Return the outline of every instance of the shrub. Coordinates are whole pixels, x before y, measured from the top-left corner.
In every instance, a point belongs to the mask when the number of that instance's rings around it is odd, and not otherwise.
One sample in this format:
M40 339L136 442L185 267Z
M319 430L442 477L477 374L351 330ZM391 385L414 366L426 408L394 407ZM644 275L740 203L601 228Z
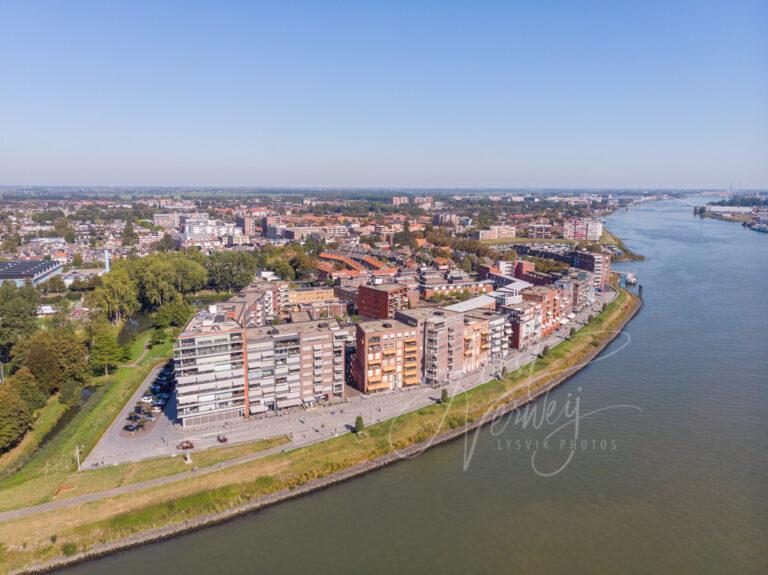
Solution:
M62 545L62 551L64 555L68 557L74 555L77 551L77 547L75 543L69 542L67 542Z
M447 403L447 402L449 398L448 394L448 390L444 387L441 392L440 403Z
M356 418L354 428L354 432L356 433L360 433L364 428L364 424L363 417L359 414Z

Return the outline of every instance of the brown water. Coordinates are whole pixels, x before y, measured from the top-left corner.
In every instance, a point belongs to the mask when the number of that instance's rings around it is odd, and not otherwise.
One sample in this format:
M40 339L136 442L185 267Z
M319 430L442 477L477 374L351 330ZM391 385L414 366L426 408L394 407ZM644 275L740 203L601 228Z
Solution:
M537 428L519 422L481 431L465 471L466 443L459 441L431 450L420 457L308 497L253 514L216 527L68 569L68 574L205 573L247 574L405 573L768 573L768 460L768 352L768 236L728 223L692 217L692 207L676 200L631 209L610 217L607 225L648 261L616 267L637 272L644 287L645 307L597 361L535 405L540 409L549 401L559 412L568 400L580 402L579 444L572 450L573 425L563 428L531 461L535 449L524 442L544 438L569 419Z

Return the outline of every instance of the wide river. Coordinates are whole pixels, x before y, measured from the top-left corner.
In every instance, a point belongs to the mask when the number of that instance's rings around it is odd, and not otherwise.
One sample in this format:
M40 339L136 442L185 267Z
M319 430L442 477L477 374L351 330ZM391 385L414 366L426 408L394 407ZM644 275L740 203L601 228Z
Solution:
M570 573L768 573L768 236L728 223L692 216L692 205L678 200L643 205L610 216L606 225L648 260L614 267L636 272L644 289L645 306L622 335L596 361L544 399L537 400L535 421L506 420L477 434L475 445L459 440L363 478L208 529L68 569L71 574L251 574ZM541 422L541 413L549 405L549 422Z

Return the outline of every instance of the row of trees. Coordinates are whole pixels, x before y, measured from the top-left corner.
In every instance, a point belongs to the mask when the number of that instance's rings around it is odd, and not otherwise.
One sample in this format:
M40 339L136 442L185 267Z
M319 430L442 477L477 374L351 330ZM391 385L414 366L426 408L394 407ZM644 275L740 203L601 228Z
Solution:
M57 394L61 402L70 406L78 403L83 387L89 383L92 366L89 362L88 349L85 342L63 312L58 313L43 327L36 316L39 294L31 284L19 287L9 281L0 285L0 358L6 378L0 389L0 453L12 447L20 441L31 425L35 411L44 406L51 395Z

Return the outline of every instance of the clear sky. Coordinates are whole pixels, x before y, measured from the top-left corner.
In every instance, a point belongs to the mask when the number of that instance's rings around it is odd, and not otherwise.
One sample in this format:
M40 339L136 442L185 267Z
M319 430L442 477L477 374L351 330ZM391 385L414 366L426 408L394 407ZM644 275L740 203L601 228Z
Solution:
M333 2L327 1L65 1L0 0L0 184L450 187L768 187L768 1L758 1L511 2L394 0Z

